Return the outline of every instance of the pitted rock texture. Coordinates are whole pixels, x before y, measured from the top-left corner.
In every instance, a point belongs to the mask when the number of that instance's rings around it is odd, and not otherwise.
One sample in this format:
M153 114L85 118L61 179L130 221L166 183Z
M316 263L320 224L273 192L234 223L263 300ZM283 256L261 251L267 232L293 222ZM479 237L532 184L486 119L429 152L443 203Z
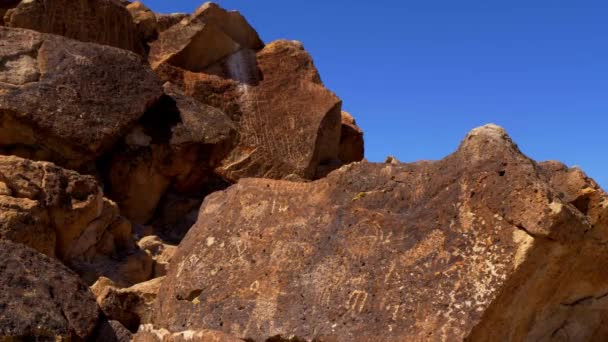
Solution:
M314 179L319 165L338 160L341 120L341 100L323 86L312 60L299 42L277 41L265 46L258 54L245 50L231 56L222 63L220 76L190 73L185 76L186 92L202 102L218 106L238 123L239 136L235 146L216 171L225 178L234 181L246 177L256 177L282 179L291 176L302 179Z
M77 168L95 159L105 152L126 133L144 113L162 94L161 84L149 67L143 65L140 57L130 52L106 46L80 42L53 35L43 34L28 30L0 27L0 60L3 66L0 70L0 153L18 155L32 159L52 161L66 167Z
M0 190L0 211L0 239L9 240L27 245L47 255L56 257L72 267L88 281L95 279L102 273L126 284L148 280L153 272L152 259L142 251L138 249L133 239L130 222L120 217L118 208L115 203L103 197L103 192L94 177L80 175L74 171L63 169L49 162L37 162L12 156L0 156Z
M536 240L546 240L556 245L579 244L591 226L587 218L571 204L564 202L539 171L538 165L523 154L500 127L488 125L470 132L455 153L440 161L409 164L351 164L314 183L296 183L257 179L244 179L226 191L209 196L201 208L199 219L181 244L159 293L154 323L169 330L217 329L244 338L262 340L275 335L359 341L427 340L432 341L460 340L468 336L510 280L522 270L532 269L536 261L529 256Z
M93 296L86 285L76 275L60 262L23 245L0 240L0 312L0 339L4 341L37 340L43 341L48 340L84 340L92 334L98 322L99 310Z
M112 46L142 54L145 52L144 45L138 34L138 30L129 12L118 0L38 0L34 1L21 1L17 6L6 13L4 18L6 26L33 30L45 33L55 34L82 41Z

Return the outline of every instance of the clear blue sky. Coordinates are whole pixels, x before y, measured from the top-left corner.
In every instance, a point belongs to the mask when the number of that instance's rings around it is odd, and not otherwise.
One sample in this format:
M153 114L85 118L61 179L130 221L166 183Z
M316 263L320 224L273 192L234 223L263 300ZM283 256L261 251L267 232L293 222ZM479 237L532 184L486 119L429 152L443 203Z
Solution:
M608 189L608 1L512 0L507 1L471 0L378 0L374 1L344 0L224 0L217 3L228 9L236 9L243 13L266 42L281 38L300 40L313 57L325 84L344 100L344 109L351 112L365 132L367 159L379 162L390 154L405 162L423 159L439 159L454 150L467 131L476 126L491 122L504 126L525 153L537 160L559 159L569 165L578 165ZM144 0L154 11L165 12L192 11L202 2L187 0Z

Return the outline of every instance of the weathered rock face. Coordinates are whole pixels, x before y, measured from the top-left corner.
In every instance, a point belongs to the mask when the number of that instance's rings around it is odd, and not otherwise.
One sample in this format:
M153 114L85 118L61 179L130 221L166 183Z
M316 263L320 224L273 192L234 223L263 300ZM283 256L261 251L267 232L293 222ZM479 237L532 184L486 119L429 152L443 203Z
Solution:
M66 0L38 0L34 1L22 1L14 8L8 11L5 16L5 26L29 29L41 32L55 34L82 41L113 46L140 54L144 54L144 46L139 38L137 27L134 23L131 16L124 6L118 0L82 0L78 1Z
M231 335L218 331L204 329L196 331L185 331L176 333L172 333L165 329L157 329L151 325L142 325L138 333L134 335L134 342L181 342L194 341L217 342L242 342L243 340Z
M54 256L65 262L76 270L88 281L93 281L101 274L106 274L126 284L148 280L152 273L152 259L137 249L131 233L131 226L129 222L120 217L116 204L105 198L99 185L93 177L81 175L73 171L60 168L49 162L36 162L11 156L0 156L0 193L0 239L22 243L50 256ZM123 275L117 271L125 267L131 271ZM143 269L136 273L137 268Z
M345 164L361 161L364 157L364 146L363 131L357 126L354 118L348 113L343 111L341 116L342 120L339 155L339 159Z
M174 25L189 17L189 15L184 13L174 13L170 14L156 14L158 33L165 31Z
M289 176L306 179L314 178L319 165L337 160L339 146L341 101L331 92L324 87L310 57L298 42L278 41L268 45L256 55L247 49L235 54L211 70L215 75L186 73L184 80L186 92L204 103L218 106L238 123L239 140L216 172L232 182L245 177L282 178Z
M495 126L486 126L472 131L464 140L457 152L440 161L411 164L352 164L332 173L325 179L310 183L246 179L224 192L211 195L205 200L197 223L186 236L172 262L172 266L160 292L154 323L170 330L215 329L258 340L277 335L357 341L429 340L434 341L459 340L468 336L474 328L491 333L493 325L483 330L484 316L496 306L495 314L518 311L517 304L506 290L527 281L518 275L537 269L542 248L537 246L537 240L558 246L577 246L591 227L588 219L572 205L562 199L533 161L522 155L503 130ZM516 322L504 319L505 331ZM561 263L543 259L557 269Z
M77 168L93 160L109 149L144 113L162 94L161 84L150 69L142 64L138 56L126 51L110 47L75 41L52 35L42 34L33 31L0 27L0 57L5 61L0 73L0 152L4 154L15 154L32 159L53 161L63 166ZM40 2L27 2L27 4L37 4Z
M99 310L93 296L88 289L73 272L59 262L23 245L0 240L0 290L0 339L9 341L30 340L85 339L91 335L97 324L99 315Z
M174 85L167 83L164 87L165 97L143 117L139 124L125 138L112 155L108 169L108 184L111 197L116 200L127 217L137 223L146 223L152 219L163 195L170 189L178 193L203 195L210 177L214 177L213 170L226 153L235 136L235 125L223 112L216 108L201 103L185 95Z
M139 1L135 1L125 6L132 16L135 24L139 33L140 40L144 42L150 42L158 37L158 25L156 15L147 7L143 3Z

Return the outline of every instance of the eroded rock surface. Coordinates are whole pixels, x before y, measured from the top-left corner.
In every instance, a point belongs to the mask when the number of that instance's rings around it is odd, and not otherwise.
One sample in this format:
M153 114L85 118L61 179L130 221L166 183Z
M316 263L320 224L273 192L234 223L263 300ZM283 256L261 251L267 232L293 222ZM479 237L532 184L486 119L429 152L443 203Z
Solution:
M0 239L9 240L27 245L47 255L57 257L78 271L87 281L92 282L101 274L105 274L125 284L132 284L150 279L153 269L152 259L145 253L137 248L131 232L131 224L119 215L119 210L115 203L105 198L100 186L93 177L81 175L74 171L63 169L49 162L37 162L12 156L0 156L0 189L5 189L0 192Z
M14 8L8 11L5 16L5 26L28 29L46 33L56 34L81 41L113 46L140 54L144 54L144 46L139 38L138 31L129 13L118 0L38 0L34 1L22 1Z
M217 342L242 342L243 340L231 335L218 331L203 329L196 331L184 331L176 333L173 333L165 329L158 329L151 325L142 325L139 331L134 337L134 342L181 342L194 341Z
M348 113L343 111L342 114L342 120L339 155L339 159L345 164L361 161L364 157L364 142L362 129L358 127L353 116Z
M0 312L0 339L9 341L30 340L84 340L92 334L98 322L99 310L93 296L86 285L80 280L78 276L58 261L42 254L21 244L0 240Z
M162 94L161 85L149 67L143 65L139 57L129 52L111 47L80 42L53 35L43 34L28 30L0 27L0 59L2 63L0 70L0 151L4 154L15 154L32 159L53 161L63 166L77 168L93 160L105 152L128 131L150 106L158 100ZM27 2L34 5L40 2Z
M215 329L258 340L277 335L307 338L336 338L352 341L383 340L459 340L467 337L513 276L533 266L534 242L539 239L562 244L578 244L591 226L586 217L572 205L563 200L540 173L536 163L524 156L501 128L491 125L472 130L455 153L440 161L411 164L382 164L354 163L334 172L325 179L305 184L247 178L222 193L213 194L205 200L197 223L182 242L160 292L155 323L170 330Z

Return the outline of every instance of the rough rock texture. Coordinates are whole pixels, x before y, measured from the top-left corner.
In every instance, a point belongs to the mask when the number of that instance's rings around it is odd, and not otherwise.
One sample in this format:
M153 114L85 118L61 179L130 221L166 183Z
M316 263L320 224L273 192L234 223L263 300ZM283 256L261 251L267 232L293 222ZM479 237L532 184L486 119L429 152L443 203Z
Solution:
M132 51L139 54L144 54L144 46L139 38L137 27L133 22L131 15L118 0L38 0L34 1L21 1L15 8L8 11L5 16L5 26L29 29L41 32L55 34L82 41L112 46Z
M134 1L126 6L127 9L133 17L133 21L137 28L141 41L148 42L152 41L158 37L158 25L156 15L147 7L143 3L139 1Z
M189 15L184 13L175 13L171 14L156 14L158 33L165 31L174 25L180 22L185 19L188 19Z
M126 278L126 283L148 280L152 272L152 259L142 252L137 257L137 249L131 233L131 224L119 216L119 211L115 203L103 197L103 192L94 178L61 168L49 162L36 162L12 156L0 156L0 239L22 243L50 256L54 256L65 262L76 270L87 280L96 279L99 274L107 274L116 279ZM148 271L135 272L141 262ZM122 275L118 271L123 271L125 267L132 272Z
M149 323L152 313L152 305L157 296L161 284L164 278L160 277L149 281L137 284L129 288L119 289L106 279L102 278L92 287L96 297L97 302L105 315L110 319L118 321L133 332L137 331L139 325Z
M536 241L546 241L549 246L578 246L591 226L589 220L574 206L563 200L534 162L523 155L501 128L491 125L472 130L455 153L440 161L409 164L351 164L312 184L246 178L227 190L207 197L201 209L198 221L182 242L160 291L154 323L169 330L215 329L258 340L277 335L359 341L429 340L434 341L462 340L476 327L472 336L532 336L528 335L507 335L520 321L506 317L530 317L519 313L533 307L538 314L542 311L520 286L531 290L555 286L552 278L541 278L545 268L536 268L540 263L558 271L563 263L539 257L543 252ZM527 306L513 299L513 294L529 301ZM571 267L579 268L585 259L575 259ZM529 281L519 274L538 274ZM601 313L590 312L590 318L601 317ZM598 319L586 324L599 327ZM605 272L598 268L589 277ZM498 315L486 322L486 315ZM505 328L494 335L495 327ZM504 325L485 324L498 321ZM568 271L559 271L565 278Z
M0 240L0 311L0 339L4 341L35 340L57 340L57 338L70 339L84 339L90 336L98 323L99 311L94 298L88 289L73 272L59 262L23 245Z
M186 92L204 103L217 106L239 123L239 137L236 145L215 172L232 181L247 177L282 178L290 176L303 179L313 179L319 165L337 160L339 147L341 102L335 95L324 87L310 57L299 42L277 41L268 45L256 55L246 49L229 57L221 66L220 76L188 73L184 76Z
M125 216L135 222L143 224L151 220L161 199L169 188L178 193L204 195L210 178L214 177L213 170L226 153L235 136L235 125L223 112L216 108L201 103L185 95L174 85L167 83L164 87L165 95L161 101L147 113L137 126L127 135L122 144L112 154L108 169L108 182L110 195L120 206Z
M110 47L81 42L27 30L0 27L0 119L0 153L18 155L32 159L53 161L63 166L77 168L93 160L109 149L144 113L162 94L161 84L150 69L142 64L138 56L126 51ZM34 5L40 2L27 2Z
M138 246L152 257L155 262L153 276L156 277L161 277L166 275L171 260L177 249L177 246L169 245L157 236L151 235L152 236L147 236L138 241Z
M150 325L142 325L138 333L134 335L134 342L185 342L189 341L220 342L242 342L243 340L231 335L218 331L204 329L195 331L185 331L177 333L172 333L165 329L157 329Z
M363 131L357 126L354 118L348 113L343 111L341 116L342 120L339 155L339 159L345 164L361 161L364 157L364 146Z

